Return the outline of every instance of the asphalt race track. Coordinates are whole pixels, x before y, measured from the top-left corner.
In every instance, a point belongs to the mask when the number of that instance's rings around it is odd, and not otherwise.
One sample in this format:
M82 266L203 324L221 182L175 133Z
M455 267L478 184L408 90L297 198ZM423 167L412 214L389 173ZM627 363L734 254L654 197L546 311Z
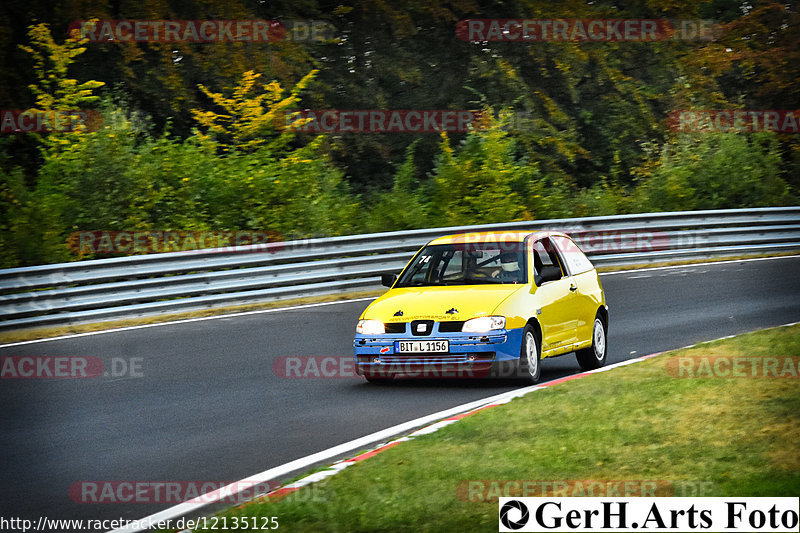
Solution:
M412 380L378 387L357 378L288 379L274 375L272 361L281 356L351 356L355 321L368 302L362 301L105 333L0 348L0 356L95 356L109 369L114 361L134 362L140 375L83 379L3 379L0 383L0 452L4 462L0 478L0 516L36 518L142 518L173 504L114 503L92 504L74 502L69 495L70 485L86 481L234 481L304 456L420 416L521 386L509 380ZM609 363L746 331L800 321L800 256L609 274L601 276L610 309ZM543 362L543 382L579 371L573 354Z

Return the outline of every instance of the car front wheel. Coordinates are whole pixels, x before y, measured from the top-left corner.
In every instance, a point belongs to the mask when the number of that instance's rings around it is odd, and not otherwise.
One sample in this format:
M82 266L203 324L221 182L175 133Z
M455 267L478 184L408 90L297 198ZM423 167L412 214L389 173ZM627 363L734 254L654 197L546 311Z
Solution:
M577 361L583 371L599 368L605 365L607 357L607 334L605 324L598 314L594 321L592 337L592 346L587 348L576 351Z
M520 354L519 365L520 373L526 382L533 384L538 383L541 375L541 367L540 354L536 332L529 324L524 328Z

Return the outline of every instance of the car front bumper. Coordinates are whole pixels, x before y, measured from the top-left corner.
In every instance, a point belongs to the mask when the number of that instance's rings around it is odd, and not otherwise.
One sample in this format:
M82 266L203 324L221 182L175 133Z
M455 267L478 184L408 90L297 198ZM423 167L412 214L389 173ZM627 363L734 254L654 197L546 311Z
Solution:
M436 329L428 336L416 336L410 333L370 335L356 334L354 341L354 352L356 371L359 375L423 377L441 377L455 373L456 377L482 376L488 373L494 363L519 359L523 328L516 328L491 331L487 333L442 333ZM450 350L446 353L441 352L415 353L395 353L396 341L410 341L448 341Z

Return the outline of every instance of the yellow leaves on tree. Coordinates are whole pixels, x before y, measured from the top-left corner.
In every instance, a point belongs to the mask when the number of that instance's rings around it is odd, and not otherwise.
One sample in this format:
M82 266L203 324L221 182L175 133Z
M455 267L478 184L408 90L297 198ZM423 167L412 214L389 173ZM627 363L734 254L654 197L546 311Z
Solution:
M38 82L28 86L36 98L36 111L74 111L84 104L95 102L100 98L92 94L93 90L103 86L104 82L91 80L83 83L68 77L68 69L78 55L82 54L86 49L84 45L88 40L67 39L61 46L53 40L48 25L43 23L29 27L28 35L32 46L19 45L21 49L32 55L34 67Z
M310 119L295 119L297 113L291 110L300 100L299 94L311 81L318 71L313 70L299 81L287 94L276 80L259 86L258 81L261 75L251 70L244 73L229 97L211 91L202 84L198 86L221 112L193 109L192 113L196 121L204 128L206 132L198 132L199 139L212 140L222 145L223 150L234 148L247 151L263 146L271 146L275 144L275 133L280 134L278 141L285 140L286 135L310 121Z

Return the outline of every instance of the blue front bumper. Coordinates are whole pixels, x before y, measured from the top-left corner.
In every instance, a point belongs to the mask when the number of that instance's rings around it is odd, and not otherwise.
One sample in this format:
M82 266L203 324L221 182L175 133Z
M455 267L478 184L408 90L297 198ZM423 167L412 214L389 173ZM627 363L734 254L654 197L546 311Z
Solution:
M354 352L357 374L362 375L368 374L399 375L407 374L419 375L420 370L435 368L443 370L458 370L489 366L494 362L518 360L524 328L498 330L487 333L439 332L439 323L435 323L432 333L426 336L416 336L409 332L407 327L405 333L396 333L376 335L368 335L356 334L354 341ZM449 349L448 353L395 353L395 342L400 340L427 341L449 341Z

